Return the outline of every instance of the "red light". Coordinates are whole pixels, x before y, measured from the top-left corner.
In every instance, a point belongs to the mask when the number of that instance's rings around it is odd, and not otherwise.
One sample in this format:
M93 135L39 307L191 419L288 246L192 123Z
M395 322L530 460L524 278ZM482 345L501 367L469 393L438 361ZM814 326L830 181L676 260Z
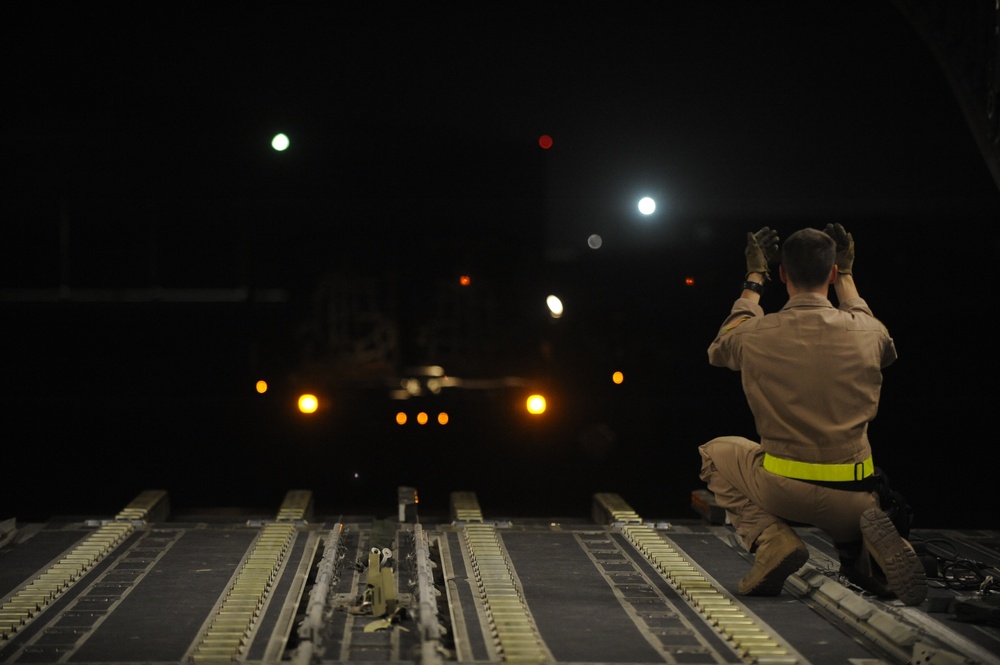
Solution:
M544 149L548 149L552 147L553 143L552 137L546 134L542 134L539 138L538 142L540 147Z
M694 278L690 277L686 277L684 281L686 286L692 286L696 283L695 282Z
M471 278L467 275L462 275L459 279L460 283L462 286L466 286L470 285L471 281Z

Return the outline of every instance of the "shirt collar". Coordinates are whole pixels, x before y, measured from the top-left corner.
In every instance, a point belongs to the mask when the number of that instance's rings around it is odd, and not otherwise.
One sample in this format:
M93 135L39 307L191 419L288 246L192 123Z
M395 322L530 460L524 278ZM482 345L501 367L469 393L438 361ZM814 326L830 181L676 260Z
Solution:
M816 293L806 292L790 296L787 302L781 309L797 307L830 307L834 306L826 296Z

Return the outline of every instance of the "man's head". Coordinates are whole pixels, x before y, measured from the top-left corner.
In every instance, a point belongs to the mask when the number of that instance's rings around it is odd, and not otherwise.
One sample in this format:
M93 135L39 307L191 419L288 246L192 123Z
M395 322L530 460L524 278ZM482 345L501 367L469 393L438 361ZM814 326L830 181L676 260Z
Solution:
M816 229L806 228L797 231L784 240L780 253L782 277L800 289L815 289L828 285L831 280L831 274L836 258L836 243L828 234Z

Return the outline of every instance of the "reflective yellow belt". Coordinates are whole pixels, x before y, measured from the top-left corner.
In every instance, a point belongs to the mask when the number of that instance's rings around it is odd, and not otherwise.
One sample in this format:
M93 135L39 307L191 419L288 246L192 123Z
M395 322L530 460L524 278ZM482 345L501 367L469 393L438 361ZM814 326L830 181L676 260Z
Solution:
M785 459L765 453L763 461L763 468L772 473L793 479L835 482L845 482L862 480L874 474L874 466L872 456L862 462L838 464L811 463Z

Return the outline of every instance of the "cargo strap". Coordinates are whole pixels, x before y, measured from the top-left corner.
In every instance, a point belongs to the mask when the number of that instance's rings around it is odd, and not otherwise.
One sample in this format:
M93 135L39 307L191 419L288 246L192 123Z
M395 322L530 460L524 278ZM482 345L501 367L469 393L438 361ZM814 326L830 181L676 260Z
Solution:
M768 471L777 475L800 480L832 482L844 482L859 481L872 476L875 470L872 457L867 458L864 462L840 464L811 463L785 459L765 453L763 461L763 468Z

